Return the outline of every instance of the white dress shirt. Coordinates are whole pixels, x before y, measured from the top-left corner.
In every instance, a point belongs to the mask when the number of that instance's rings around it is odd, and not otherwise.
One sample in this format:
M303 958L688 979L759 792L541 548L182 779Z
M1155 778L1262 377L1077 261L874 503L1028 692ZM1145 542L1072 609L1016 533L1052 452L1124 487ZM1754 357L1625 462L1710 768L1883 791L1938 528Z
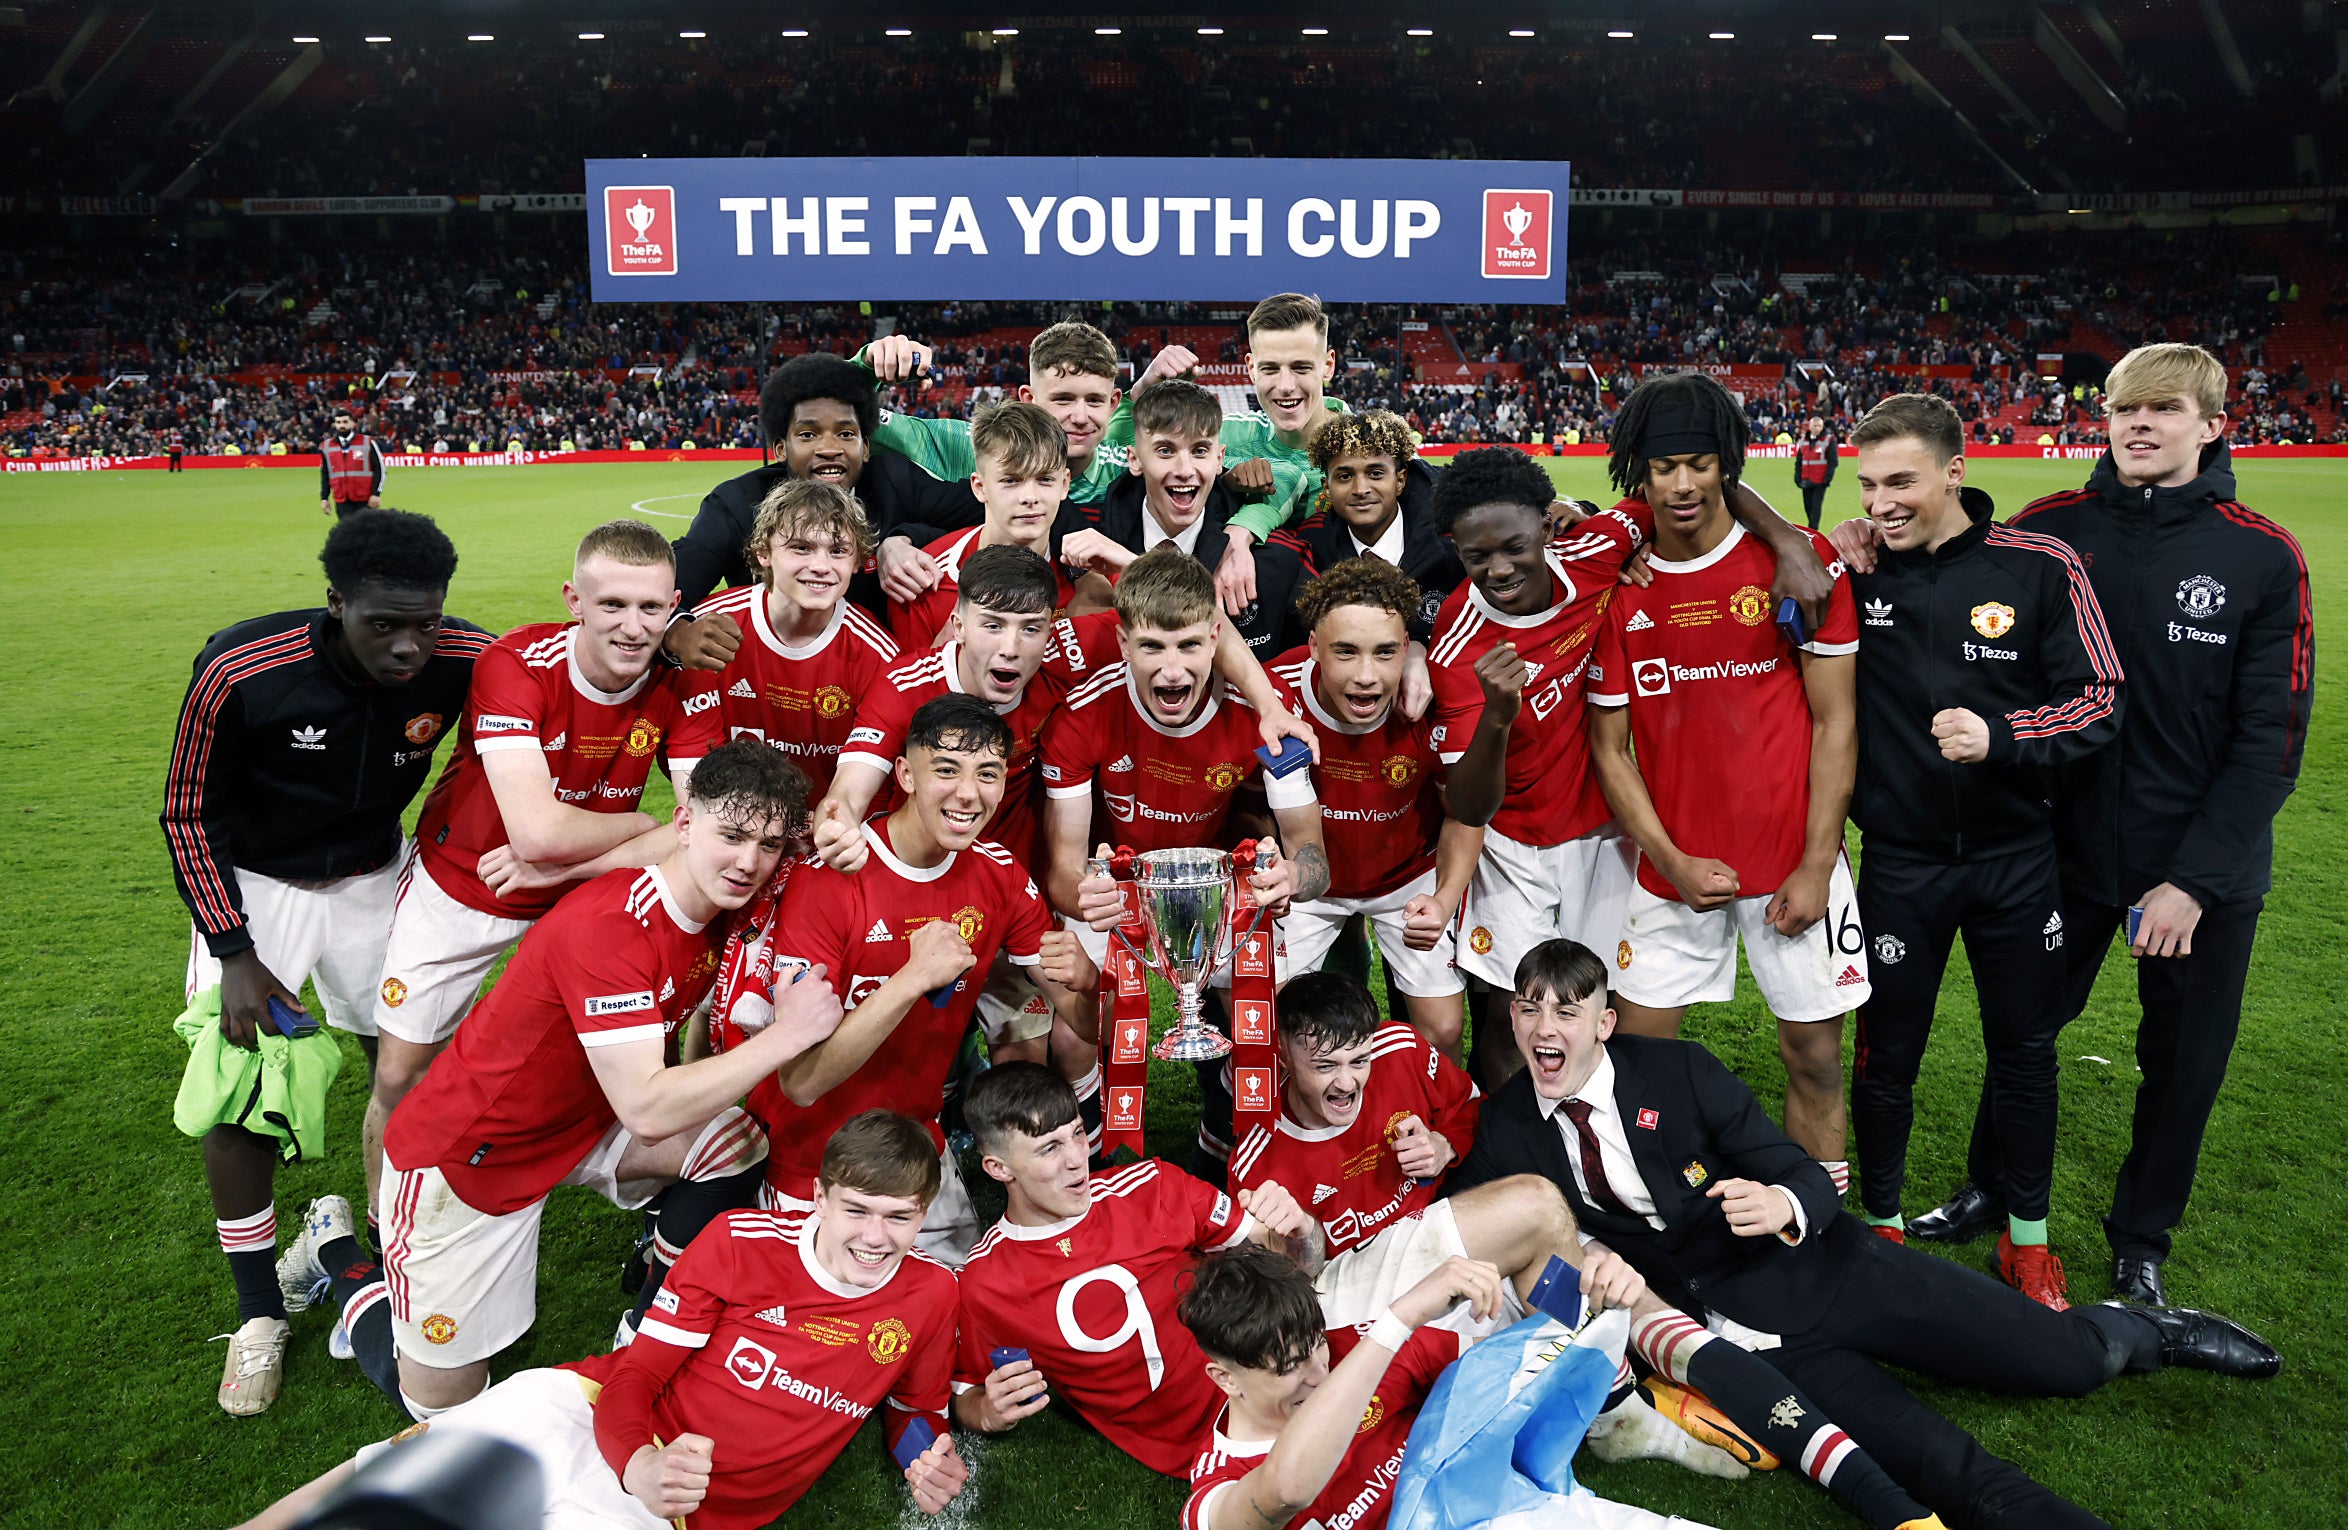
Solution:
M1398 568L1403 560L1405 542L1403 519L1398 511L1387 529L1374 544L1364 544L1348 528L1348 536L1357 556L1373 555Z
M1150 552L1163 543L1172 542L1186 555L1196 556L1196 547L1204 521L1203 512L1178 533L1170 533L1163 528L1145 502L1143 517L1143 553Z

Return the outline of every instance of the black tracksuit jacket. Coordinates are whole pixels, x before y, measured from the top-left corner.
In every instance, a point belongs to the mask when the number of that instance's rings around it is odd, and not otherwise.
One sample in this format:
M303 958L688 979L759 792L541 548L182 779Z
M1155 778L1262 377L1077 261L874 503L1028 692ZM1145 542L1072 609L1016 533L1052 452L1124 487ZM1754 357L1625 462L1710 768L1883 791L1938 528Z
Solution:
M1430 641L1433 624L1444 602L1466 577L1451 540L1436 529L1432 505L1435 469L1415 458L1405 464L1398 513L1405 534L1399 567L1420 585L1423 599L1420 609L1407 623L1411 639L1423 643ZM1325 572L1356 554L1349 524L1324 507L1294 526L1273 533L1270 542L1292 547L1303 557L1307 578Z
M2056 770L2110 743L2120 729L2122 668L2080 560L2059 540L1995 523L1988 495L1970 487L1961 492L1973 525L1935 551L1883 552L1874 574L1852 576L1861 624L1857 685L1859 759L1850 815L1867 835L1867 845L1949 865L1984 859L2048 842L2053 832ZM1987 759L1966 765L1945 760L1932 733L1933 717L1946 708L1968 709L1985 719L1991 736Z
M2274 817L2296 784L2312 708L2314 651L2311 597L2305 555L2287 531L2236 501L2229 451L2222 439L2204 451L2200 476L2179 488L2125 488L2107 452L2083 489L2039 499L2013 519L2016 528L2058 539L2077 551L2109 619L2131 697L2115 744L2066 766L2059 777L2059 842L2066 894L2108 906L2126 906L2160 882L2172 883L2206 906L2261 898L2271 884Z

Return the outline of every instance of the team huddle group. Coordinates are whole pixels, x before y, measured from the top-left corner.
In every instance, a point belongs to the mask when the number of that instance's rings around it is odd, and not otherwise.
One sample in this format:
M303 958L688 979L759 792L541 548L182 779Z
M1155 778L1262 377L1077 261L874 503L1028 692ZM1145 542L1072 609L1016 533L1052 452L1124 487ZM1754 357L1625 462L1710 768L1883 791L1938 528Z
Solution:
M1378 1530L1422 1400L1462 1350L1522 1316L1552 1258L1576 1267L1589 1307L1628 1309L1628 1347L1588 1448L1729 1477L1783 1462L1874 1525L2101 1525L1915 1401L1878 1361L2023 1395L2078 1395L2127 1370L2274 1375L2280 1356L2239 1323L2167 1302L2159 1277L2230 1046L2280 805L2295 775L2313 687L2306 572L2288 535L2233 501L2219 364L2187 345L2133 352L2109 382L2112 450L2088 484L2000 523L1965 478L1958 418L1929 396L1886 399L1849 439L1868 516L1827 538L1779 518L1745 481L1745 413L1701 374L1650 378L1619 411L1611 508L1560 500L1540 463L1509 447L1424 462L1402 420L1323 398L1337 361L1317 301L1283 293L1251 314L1248 361L1262 413L1230 419L1170 346L1124 397L1110 341L1080 322L1039 334L1023 394L967 423L881 414L878 384L919 380L927 351L905 336L779 365L760 396L773 462L718 486L676 543L632 519L588 531L561 591L568 617L493 636L443 611L458 552L428 518L354 503L325 540L326 604L228 627L199 655L175 740L162 823L194 925L181 1125L198 1136L240 1308L218 1397L232 1415L268 1409L301 1312L425 1429L508 1439L545 1467L548 1526L762 1526L791 1506L877 1409L914 1504L938 1512L969 1480L957 1443L1059 1405L1147 1467L1189 1480L1188 1530ZM1274 939L1279 1095L1274 1121L1235 1134L1228 1065L1199 1064L1200 1135L1188 1166L1102 1153L1104 966L1125 904L1111 855L1251 840ZM2048 1241L2057 1037L2125 924L2143 1001L2136 1135L2107 1219L2116 1301L2073 1307ZM639 1287L608 1354L490 1382L489 1363L532 1325L545 1199L567 1183L644 1212ZM1912 1227L1900 1215L1911 1097L1951 943L1964 936L1988 1064L1968 1186ZM300 995L370 1058L365 1216L324 1195L279 1249L273 1169L316 1145L336 1048ZM1732 998L1740 946L1779 1033L1783 1121L1679 1026L1689 1007ZM289 1495L253 1523L289 1526L393 1440ZM1988 1274L1904 1245L1998 1229ZM980 1228L952 1133L1008 1202ZM1579 1524L1661 1524L1647 1511L1582 1498ZM656 763L675 785L672 818L641 808ZM399 825L450 738L411 840ZM1843 1017L1860 1015L1846 1114ZM1392 1014L1365 987L1373 937ZM1854 1126L1863 1217L1846 1211Z

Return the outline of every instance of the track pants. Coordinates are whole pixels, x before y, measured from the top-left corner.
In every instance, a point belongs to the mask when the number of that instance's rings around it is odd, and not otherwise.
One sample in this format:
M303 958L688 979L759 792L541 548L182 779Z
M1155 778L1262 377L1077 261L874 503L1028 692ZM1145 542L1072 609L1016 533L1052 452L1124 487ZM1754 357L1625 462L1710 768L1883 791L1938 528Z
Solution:
M1823 513L1828 486L1823 484L1815 485L1803 484L1798 486L1803 497L1806 517L1811 530L1818 529Z
M2190 956L2139 959L2135 967L2141 1015L2134 1054L2142 1075L2135 1100L2130 1149L2121 1167L2104 1230L2115 1253L2165 1259L2189 1199L2203 1138L2238 1033L2242 1001L2262 899L2206 909L2194 932ZM2067 967L2062 1024L2082 1014L2125 916L2125 908L2067 899ZM2005 1170L1996 1117L2003 1108L1995 1078L1986 1080L1970 1151L1977 1183L1994 1188Z
M2047 1217L2057 1118L2057 1036L2065 1018L2066 940L2052 843L2012 854L1952 865L1905 857L1893 848L1870 845L1863 854L1858 887L1860 919L1870 938L1872 998L1858 1010L1851 1108L1863 1202L1871 1216L1888 1218L1899 1213L1913 1116L1913 1094L1952 942L1962 934L1977 993L1986 1066L1995 1091L1987 1108L1990 1131L1976 1137L1975 1181L2002 1194L2014 1216L2038 1220ZM1982 1143L1995 1142L1996 1158L1981 1160Z

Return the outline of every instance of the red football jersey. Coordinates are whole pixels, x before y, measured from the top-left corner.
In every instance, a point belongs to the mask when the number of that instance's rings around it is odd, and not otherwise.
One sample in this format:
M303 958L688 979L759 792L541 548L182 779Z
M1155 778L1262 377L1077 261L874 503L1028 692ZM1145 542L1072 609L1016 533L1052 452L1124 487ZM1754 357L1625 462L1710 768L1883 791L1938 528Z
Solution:
M886 1040L858 1070L808 1107L794 1105L771 1076L751 1091L747 1107L769 1130L768 1184L801 1201L809 1198L824 1148L836 1127L866 1109L887 1108L929 1123L942 1149L943 1136L936 1125L945 1083L997 951L1025 968L1038 963L1041 937L1053 923L1040 893L1024 869L999 845L982 841L927 870L907 866L890 848L885 817L864 824L870 855L856 874L841 873L811 858L796 869L783 896L773 936L778 987L792 970L820 963L846 1008L852 1010L908 963L911 934L940 918L955 924L977 958L941 1008L920 997Z
M1590 768L1582 700L1582 679L1596 632L1624 561L1651 536L1652 516L1644 501L1629 500L1578 524L1546 549L1558 599L1540 614L1519 617L1497 611L1467 580L1446 600L1435 624L1429 659L1433 690L1434 741L1446 766L1463 756L1482 712L1483 694L1473 667L1485 653L1504 642L1513 644L1530 671L1521 709L1509 735L1504 801L1488 826L1525 845L1555 845L1578 837L1606 823L1609 812Z
M881 1400L910 1413L941 1414L947 1402L956 1334L957 1290L952 1273L916 1251L877 1289L849 1286L822 1268L815 1256L816 1216L734 1211L709 1224L672 1268L631 1346L564 1366L602 1385L594 1407L597 1445L617 1476L640 1446L692 1433L714 1441L708 1496L689 1518L694 1530L752 1530L782 1515L835 1459Z
M961 1349L954 1389L983 1384L991 1349L1023 1347L1056 1396L1069 1402L1116 1446L1155 1471L1182 1476L1224 1399L1205 1372L1203 1355L1176 1313L1182 1281L1198 1253L1229 1247L1246 1236L1254 1224L1229 1196L1155 1159L1094 1176L1089 1210L1069 1221L1032 1227L998 1221L978 1242L962 1273Z
M1044 731L1042 772L1047 799L1085 797L1099 787L1087 844L1111 843L1142 851L1216 844L1222 837L1233 793L1261 767L1255 751L1261 742L1258 715L1235 690L1217 679L1199 714L1182 729L1165 729L1145 714L1129 683L1127 667L1121 663L1103 669L1075 689ZM1310 772L1298 771L1282 779L1265 778L1266 800L1275 810L1314 802Z
M1480 1095L1467 1073L1432 1048L1409 1025L1389 1024L1373 1033L1372 1065L1354 1121L1346 1127L1305 1127L1283 1110L1273 1127L1254 1126L1233 1151L1229 1168L1235 1188L1248 1189L1276 1180L1321 1224L1325 1252L1333 1257L1424 1211L1440 1194L1441 1180L1423 1181L1402 1174L1391 1142L1404 1117L1413 1115L1450 1142L1456 1163L1472 1146L1480 1113Z
M1322 1492L1293 1523L1356 1530L1378 1530L1385 1524L1408 1437L1422 1403L1445 1368L1460 1355L1464 1342L1458 1333L1422 1327L1393 1356L1338 1467ZM1181 1512L1182 1530L1209 1530L1212 1501L1221 1490L1240 1481L1265 1460L1273 1440L1239 1441L1227 1437L1228 1411L1222 1411L1212 1425L1207 1448L1197 1455L1190 1469L1191 1493ZM1360 1341L1352 1328L1328 1331L1332 1368L1350 1354Z
M890 626L900 646L911 653L932 647L954 612L959 599L959 578L963 561L980 548L984 526L954 532L931 543L924 550L936 561L941 579L909 604L891 599L889 607ZM1048 554L1058 585L1054 614L1065 611L1074 596L1075 588L1064 567Z
M1652 585L1618 590L1597 641L1586 689L1592 705L1628 707L1639 769L1663 826L1682 852L1720 859L1737 871L1741 897L1773 894L1800 864L1806 836L1812 720L1795 651L1775 624L1769 589L1777 563L1771 551L1734 524L1711 553L1682 563L1651 556ZM1811 531L1821 559L1836 576L1827 621L1804 649L1822 655L1855 653L1860 635L1849 580L1827 539ZM1640 884L1656 896L1677 900L1680 894L1652 863L1641 857Z
M588 1048L666 1039L676 1031L713 983L724 927L691 923L679 913L661 871L654 868L613 870L575 890L527 933L503 974L467 1018L439 1064L395 1107L384 1134L385 1157L402 1171L437 1165L465 1205L503 1215L541 1199L579 1163L617 1120L589 1063Z
M786 755L809 776L811 806L828 790L840 752L848 740L859 705L899 656L897 646L878 622L848 599L841 599L823 633L802 646L786 645L769 622L763 584L733 587L702 602L696 615L717 612L731 616L744 632L733 660L717 676L727 737L756 736Z
M1440 764L1432 739L1432 718L1412 722L1391 706L1381 724L1361 729L1328 713L1315 688L1316 664L1307 648L1298 648L1268 666L1270 677L1284 699L1313 724L1321 740L1322 758L1310 767L1322 806L1323 835L1332 871L1330 898L1372 898L1394 891L1432 868L1444 813L1439 790Z
M488 647L476 662L457 744L421 810L415 839L436 883L452 897L482 912L510 919L533 919L554 906L565 887L497 895L481 881L477 868L481 856L509 842L507 831L479 757L502 749L541 749L559 801L591 811L626 814L638 808L656 753L673 769L687 768L723 739L714 676L657 665L621 692L602 692L584 676L572 651L577 623L517 627Z

